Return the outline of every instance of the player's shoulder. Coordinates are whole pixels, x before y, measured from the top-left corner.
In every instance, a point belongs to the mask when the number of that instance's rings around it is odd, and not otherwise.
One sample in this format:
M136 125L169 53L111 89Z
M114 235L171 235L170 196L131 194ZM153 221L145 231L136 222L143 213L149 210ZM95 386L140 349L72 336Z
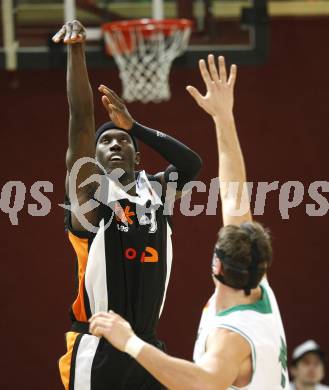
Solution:
M73 227L72 222L71 203L67 195L65 195L64 202L63 207L64 205L64 229L67 234L72 237L76 237L78 239L93 239L95 235L96 234L87 230L78 230Z
M212 350L212 352L217 353L225 352L225 354L237 355L241 355L248 356L251 351L250 343L242 334L234 329L222 328L215 328L210 331L207 340L207 350Z
M155 182L162 184L163 172L155 173L157 174L152 174L145 172L145 174L147 178L150 183Z
M159 185L163 186L163 172L160 172L155 174L151 174L143 170L139 171L135 171L135 179L136 183L146 179L150 184L153 188L153 189L157 191Z
M240 340L239 333L234 330L235 329L217 327L211 330L208 336L210 340L219 341L223 343L228 343L235 340L239 341Z
M136 183L142 183L146 179L148 183L146 184L150 186L151 186L152 190L156 193L158 197L164 205L166 198L166 194L164 190L163 172L160 172L156 174L152 174L148 173L145 171L135 171L135 177Z

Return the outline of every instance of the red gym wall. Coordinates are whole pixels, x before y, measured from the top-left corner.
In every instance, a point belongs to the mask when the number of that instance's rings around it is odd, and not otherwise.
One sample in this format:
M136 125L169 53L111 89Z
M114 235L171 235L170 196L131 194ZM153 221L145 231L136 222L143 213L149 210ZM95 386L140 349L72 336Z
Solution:
M53 390L61 388L57 371L57 360L64 351L64 332L69 329L68 310L74 296L74 256L63 230L63 210L57 205L63 201L65 168L64 159L66 149L68 112L65 94L65 75L63 71L19 72L19 88L9 88L8 73L1 72L0 100L2 129L1 142L1 187L9 180L21 180L28 189L37 179L53 182L54 192L46 195L51 199L51 213L44 217L31 217L27 211L27 204L35 202L28 193L24 208L18 215L19 226L12 226L6 214L0 213L2 242L1 249L1 365L0 388L4 390ZM240 67L236 89L235 110L239 134L246 161L249 181L302 181L306 192L309 184L316 180L328 180L328 111L329 59L326 48L329 19L285 19L272 21L270 54L266 65ZM278 207L279 191L268 195L264 216L257 218L272 229L275 258L269 277L279 301L286 329L289 351L298 343L308 338L314 338L329 352L328 330L329 318L327 307L328 262L327 237L329 224L328 215L321 217L306 216L305 205L311 201L307 194L301 205L291 210L289 220L282 220ZM220 213L216 216L183 217L177 207L174 222L174 264L165 309L159 327L159 336L166 341L169 353L190 359L201 310L212 290L210 275L210 261L217 230L221 224ZM188 83L203 88L198 69L174 69L171 75L172 101L159 105L132 104L129 108L136 120L174 135L199 152L204 162L201 178L208 185L211 178L217 176L217 157L215 135L211 119L200 110L184 89ZM97 124L105 120L96 88L102 82L120 91L120 83L116 70L89 72L94 90ZM152 151L143 146L143 167L152 172L162 169L166 164ZM193 202L203 204L207 202L207 194L194 194Z

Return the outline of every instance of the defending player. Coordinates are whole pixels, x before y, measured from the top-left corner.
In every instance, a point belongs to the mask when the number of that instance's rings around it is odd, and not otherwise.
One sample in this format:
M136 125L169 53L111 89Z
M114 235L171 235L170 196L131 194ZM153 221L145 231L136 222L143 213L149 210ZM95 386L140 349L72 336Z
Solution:
M60 373L65 389L78 390L161 389L162 385L134 360L111 346L107 341L88 334L88 319L97 312L112 309L128 319L139 337L158 348L164 348L154 332L163 306L170 273L172 255L170 222L164 211L163 197L155 192L150 182L155 181L162 187L164 195L171 172L178 174L176 199L185 183L195 178L201 166L201 161L198 155L176 140L160 132L144 127L133 120L120 98L104 85L99 87L104 105L112 121L104 124L95 133L93 97L88 78L84 52L85 30L77 20L63 26L53 38L54 42L64 41L68 48L67 79L67 91L70 111L69 132L69 144L66 158L68 173L66 191L71 208L67 221L68 234L77 256L78 295L71 309L72 329L66 334L67 352L59 361ZM146 143L169 161L170 165L165 171L154 176L134 171L140 160L136 139ZM94 157L109 175L120 168L123 173L118 182L110 180L107 201L82 216L80 210L88 202L96 202L99 183L93 179L101 172L93 161ZM76 182L72 181L72 170L81 158L89 158L89 162L81 165ZM145 207L146 213L138 215L138 206ZM97 227L95 232L88 231L88 226ZM125 192L121 187L130 185L130 190Z
M232 66L228 80L226 73L224 58L219 57L219 74L216 68L214 58L211 54L208 58L209 71L204 60L200 60L200 69L207 88L207 94L203 97L193 86L187 88L198 104L213 117L216 127L219 158L219 178L221 182L221 198L224 227L220 229L214 251L212 269L215 291L203 313L194 353L195 363L172 357L156 349L138 338L131 329L129 323L115 313L99 313L91 318L90 331L95 335L105 337L117 348L128 353L169 389L210 390L242 389L247 390L271 390L288 389L288 384L285 335L277 302L266 278L266 272L271 262L272 252L269 236L260 224L253 222L249 208L249 202L243 192L243 185L246 181L245 167L235 127L233 115L233 90L236 77L236 65ZM225 183L235 182L239 184L239 191L236 197ZM241 202L241 210L247 206L241 216L234 216Z

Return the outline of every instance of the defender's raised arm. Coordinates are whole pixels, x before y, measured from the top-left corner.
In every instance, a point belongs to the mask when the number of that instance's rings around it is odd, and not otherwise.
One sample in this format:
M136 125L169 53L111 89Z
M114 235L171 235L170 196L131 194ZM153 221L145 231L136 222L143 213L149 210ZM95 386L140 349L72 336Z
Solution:
M233 224L238 225L244 222L248 222L252 220L247 192L242 190L244 186L246 190L246 173L244 161L237 134L233 113L233 108L234 98L233 94L237 71L236 65L231 66L229 77L227 78L225 62L224 57L219 57L219 72L217 69L213 55L208 55L208 69L205 60L199 60L200 71L208 92L204 96L195 88L191 86L186 87L188 91L196 101L200 107L204 109L213 119L215 123L218 148L219 162L219 177L221 185L220 190L222 205L223 225ZM242 215L237 211L245 209Z

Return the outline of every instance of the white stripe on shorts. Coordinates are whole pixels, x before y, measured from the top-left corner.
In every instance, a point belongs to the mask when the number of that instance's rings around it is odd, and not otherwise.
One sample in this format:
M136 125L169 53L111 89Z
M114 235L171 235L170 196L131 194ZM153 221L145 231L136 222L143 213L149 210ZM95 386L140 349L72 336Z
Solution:
M79 344L77 353L76 357L74 390L90 390L91 386L91 372L93 360L99 343L100 339L96 337L91 335L86 334L82 336Z

